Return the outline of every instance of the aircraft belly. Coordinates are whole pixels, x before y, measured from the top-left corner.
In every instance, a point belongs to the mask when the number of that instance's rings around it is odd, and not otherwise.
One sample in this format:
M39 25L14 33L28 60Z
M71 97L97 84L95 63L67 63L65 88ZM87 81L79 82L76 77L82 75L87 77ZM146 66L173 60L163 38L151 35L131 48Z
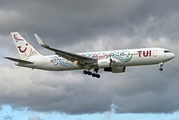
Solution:
M79 69L81 69L79 67L75 66L70 66L66 67L62 66L55 66L57 67L53 66L54 67L50 66L52 67L47 67L47 69L58 71L72 70Z
M82 69L82 68L75 66L66 67L62 66L53 66L48 65L44 66L37 66L33 67L36 69L40 69L52 71L60 71L71 70Z

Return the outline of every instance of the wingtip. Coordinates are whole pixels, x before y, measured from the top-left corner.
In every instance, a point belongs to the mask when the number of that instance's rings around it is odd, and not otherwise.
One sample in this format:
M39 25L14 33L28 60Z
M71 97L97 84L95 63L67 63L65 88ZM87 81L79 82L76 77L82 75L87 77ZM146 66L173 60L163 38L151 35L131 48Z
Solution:
M34 34L35 37L38 43L43 47L49 47L49 46L45 44L37 34Z

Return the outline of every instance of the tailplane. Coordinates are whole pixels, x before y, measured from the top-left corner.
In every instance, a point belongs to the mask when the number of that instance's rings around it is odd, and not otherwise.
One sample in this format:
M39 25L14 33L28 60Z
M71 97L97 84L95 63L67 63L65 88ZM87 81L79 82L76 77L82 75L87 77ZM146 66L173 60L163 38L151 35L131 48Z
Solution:
M11 34L17 49L19 53L22 60L26 60L31 57L34 56L43 56L41 54L37 52L38 51L34 49L18 32L11 32Z

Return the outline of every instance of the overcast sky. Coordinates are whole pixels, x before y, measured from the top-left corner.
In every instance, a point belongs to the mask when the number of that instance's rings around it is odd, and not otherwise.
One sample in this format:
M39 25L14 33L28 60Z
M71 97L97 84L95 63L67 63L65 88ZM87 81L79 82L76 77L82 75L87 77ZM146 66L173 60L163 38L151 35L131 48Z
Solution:
M2 109L5 104L10 106L14 109L43 112L57 112L75 115L86 114L103 113L109 111L114 111L117 113L171 113L179 110L179 98L178 94L179 88L179 64L178 66L179 44L179 0L115 0L74 0L30 0L25 2L24 0L13 0L13 2L0 0L0 73L0 104ZM36 41L33 34L36 33L49 45L59 49L74 53L92 51L100 51L104 50L151 47L160 47L169 49L176 55L175 59L165 63L163 72L158 71L159 65L135 67L127 67L126 73L118 74L106 73L100 70L101 78L97 79L85 75L80 71L56 72L51 72L39 70L32 70L15 66L13 62L3 59L4 56L8 56L20 58L9 32L18 32L43 55L55 54L39 46Z

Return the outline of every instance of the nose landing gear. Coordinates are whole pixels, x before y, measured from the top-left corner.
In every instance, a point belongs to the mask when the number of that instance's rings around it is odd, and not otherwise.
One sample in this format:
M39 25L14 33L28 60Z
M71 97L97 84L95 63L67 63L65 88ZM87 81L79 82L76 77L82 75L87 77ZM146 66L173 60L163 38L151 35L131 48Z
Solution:
M162 63L159 63L160 67L159 70L162 71L163 71L163 68L164 62L160 62Z
M163 71L163 68L159 68L160 71Z

